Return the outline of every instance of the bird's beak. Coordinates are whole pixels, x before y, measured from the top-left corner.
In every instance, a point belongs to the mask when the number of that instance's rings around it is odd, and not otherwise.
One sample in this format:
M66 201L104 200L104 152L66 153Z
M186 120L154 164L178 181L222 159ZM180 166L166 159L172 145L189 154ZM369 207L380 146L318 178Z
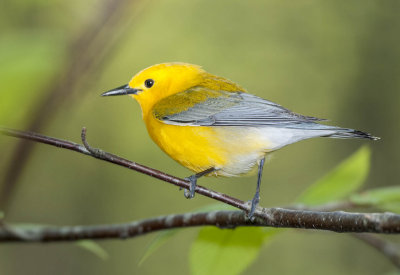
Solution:
M122 95L137 94L138 91L143 91L140 89L131 88L128 84L124 84L126 85L123 85L114 89L108 91L100 95L103 96L113 96Z

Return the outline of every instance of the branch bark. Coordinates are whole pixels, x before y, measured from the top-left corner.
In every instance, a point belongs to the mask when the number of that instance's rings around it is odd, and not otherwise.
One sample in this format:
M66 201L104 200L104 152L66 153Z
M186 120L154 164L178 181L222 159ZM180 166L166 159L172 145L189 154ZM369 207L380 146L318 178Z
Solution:
M95 148L90 147L86 140L86 129L82 128L82 139L85 146L72 142L46 136L35 133L4 128L0 128L0 132L6 135L29 140L54 146L70 150L87 155L99 159L113 163L118 165L153 177L172 184L182 188L189 189L190 183L187 181L148 167L112 154L103 151ZM220 201L233 206L242 210L249 211L249 205L239 199L233 198L224 194L209 190L201 186L196 186L196 192L200 194Z
M309 211L295 210L290 210L278 208L269 208L264 211L270 214L268 219L258 218L253 220L249 220L243 211L217 211L201 213L191 213L170 215L122 224L118 224L87 226L37 226L31 227L3 224L0 228L0 242L50 242L71 241L89 239L123 239L135 237L157 231L170 229L203 226L214 226L231 229L240 226L265 226L293 228L323 229L341 232L362 232L369 229L372 232L380 233L389 231L382 230L382 225L368 226L363 225L357 226L346 222L342 223L338 220L346 221L347 218L356 219L361 218L368 223L371 221L363 214L356 214L340 212L323 212L317 213ZM308 218L317 214L325 216L326 222L321 222L309 221ZM391 251L391 256L398 261L398 252ZM374 247L383 249L381 240L378 244L381 247L376 247L376 239L374 239ZM355 234L359 238L363 238L367 235ZM391 217L384 217L389 214L383 214L383 218L388 218L388 223Z
M400 215L389 213L350 213L341 211L325 212L300 209L266 208L258 207L254 215L254 220L247 220L246 215L242 212L222 212L218 216L217 220L212 219L213 225L242 226L250 225L295 228L328 230L338 232L362 232L385 233L400 233ZM81 153L125 167L151 176L183 188L189 189L190 183L187 181L125 159L90 146L86 139L86 129L83 127L81 135L83 146L76 143L45 136L39 134L26 132L3 128L0 128L0 132L6 135L35 141L75 151ZM213 191L201 186L197 186L195 190L197 193L232 206L247 212L250 208L250 204L240 200L218 192ZM171 228L167 225L172 221L165 218L163 227L158 224L157 230ZM194 222L185 224L185 226L208 225L207 223L199 224ZM126 224L117 228L126 230ZM196 215L190 217L197 221ZM100 231L104 232L104 226L102 226ZM114 231L116 227L111 226L111 227ZM183 219L184 215L177 219ZM202 220L207 221L204 216ZM226 224L222 223L225 219ZM202 215L208 215L206 212ZM157 219L159 223L160 218Z
M125 239L139 236L156 231L176 228L202 226L211 225L223 228L233 228L237 226L253 226L257 225L262 226L262 224L253 223L247 218L243 211L216 211L204 213L194 213L180 214L165 216L127 223L121 224L100 225L92 226L41 226L29 228L23 227L16 225L5 225L0 228L0 242L45 242L70 241L88 239L107 239L114 238Z

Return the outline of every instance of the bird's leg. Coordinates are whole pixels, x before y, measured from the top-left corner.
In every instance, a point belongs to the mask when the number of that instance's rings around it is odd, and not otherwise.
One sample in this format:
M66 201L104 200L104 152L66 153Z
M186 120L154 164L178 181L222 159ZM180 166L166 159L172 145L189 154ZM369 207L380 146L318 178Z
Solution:
M260 187L263 169L263 166L265 161L265 157L260 160L258 171L258 178L256 190L255 194L251 202L251 209L248 215L248 218L251 219L259 202L260 198Z
M185 197L189 199L193 198L195 194L195 190L197 182L197 179L210 173L214 172L216 169L213 167L210 168L203 171L185 178L186 180L190 181L190 186L189 190L185 189L184 192Z

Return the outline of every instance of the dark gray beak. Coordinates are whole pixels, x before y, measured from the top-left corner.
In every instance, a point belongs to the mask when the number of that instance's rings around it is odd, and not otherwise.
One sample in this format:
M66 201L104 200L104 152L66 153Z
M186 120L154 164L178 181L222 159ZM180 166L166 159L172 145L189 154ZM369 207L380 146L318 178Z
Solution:
M111 96L124 95L135 94L139 91L141 91L141 89L136 89L129 87L130 86L126 84L119 87L108 91L100 95L103 96Z

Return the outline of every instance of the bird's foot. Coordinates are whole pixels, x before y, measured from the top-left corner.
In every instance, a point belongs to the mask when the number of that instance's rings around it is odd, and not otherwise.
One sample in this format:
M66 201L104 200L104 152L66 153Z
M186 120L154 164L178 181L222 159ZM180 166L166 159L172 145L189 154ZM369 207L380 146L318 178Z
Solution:
M260 197L256 195L251 201L251 206L250 211L247 216L250 220L252 219L256 209L259 203Z
M190 185L189 190L187 189L184 190L184 196L188 199L190 199L194 197L195 195L195 190L197 182L197 178L196 175L191 175L191 176L184 179L190 182Z

